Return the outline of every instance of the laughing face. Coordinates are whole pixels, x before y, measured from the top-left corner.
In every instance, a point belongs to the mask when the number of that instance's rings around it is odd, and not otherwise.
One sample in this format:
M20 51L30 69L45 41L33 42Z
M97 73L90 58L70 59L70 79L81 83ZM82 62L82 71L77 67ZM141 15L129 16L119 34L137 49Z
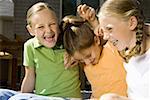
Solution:
M50 48L54 47L57 41L59 30L58 25L57 18L54 12L48 9L44 9L40 11L35 14L31 17L31 25L29 26L27 26L27 28L30 33L31 34L33 35L39 40L40 44L44 45L46 47Z
M100 58L100 54L102 50L102 46L100 46L99 41L100 40L96 41L89 47L88 48L77 51L76 50L73 56L74 59L78 61L86 64L87 65L91 65L89 64L94 65L98 63Z
M112 17L106 16L101 16L99 17L100 25L100 29L104 36L104 39L109 40L111 42L112 42L113 45L117 47L119 51L121 51L126 48L130 48L131 45L133 47L134 44L135 46L135 34L132 34L132 30L130 28L130 23L127 21L123 21L125 20L117 18L110 16Z

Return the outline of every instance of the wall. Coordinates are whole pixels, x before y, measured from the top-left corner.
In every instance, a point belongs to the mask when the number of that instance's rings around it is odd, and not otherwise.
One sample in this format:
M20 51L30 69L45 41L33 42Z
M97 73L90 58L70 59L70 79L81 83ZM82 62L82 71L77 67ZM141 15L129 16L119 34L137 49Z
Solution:
M141 0L142 2L141 3L143 10L145 18L145 22L146 22L150 23L150 0Z

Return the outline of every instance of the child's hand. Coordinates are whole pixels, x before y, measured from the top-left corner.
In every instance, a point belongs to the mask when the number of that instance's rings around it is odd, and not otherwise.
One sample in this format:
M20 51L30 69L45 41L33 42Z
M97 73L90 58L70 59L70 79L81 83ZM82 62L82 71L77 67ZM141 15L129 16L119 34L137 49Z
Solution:
M94 21L96 17L96 13L94 9L95 8L90 7L85 4L84 5L80 5L77 7L77 11L80 16L84 19L90 22L90 21Z
M98 25L99 23L97 18L96 17L96 13L94 9L95 8L90 7L85 4L84 5L80 5L77 7L77 11L80 17L81 17L85 20L87 20L94 30Z
M72 57L67 53L65 51L64 56L64 61L65 69L68 69L69 67L73 67L77 65L78 65L78 61L76 61L72 58L74 57Z

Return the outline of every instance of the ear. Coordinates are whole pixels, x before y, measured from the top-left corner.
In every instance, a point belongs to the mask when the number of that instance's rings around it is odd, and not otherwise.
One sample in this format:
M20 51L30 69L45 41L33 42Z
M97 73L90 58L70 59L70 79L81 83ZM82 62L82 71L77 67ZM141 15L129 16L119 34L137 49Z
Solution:
M101 45L100 44L100 37L98 36L94 36L94 40L95 44Z
M27 25L26 27L31 36L35 36L33 31L30 25Z
M129 28L130 30L134 30L136 27L138 23L137 18L135 16L131 16L129 20Z

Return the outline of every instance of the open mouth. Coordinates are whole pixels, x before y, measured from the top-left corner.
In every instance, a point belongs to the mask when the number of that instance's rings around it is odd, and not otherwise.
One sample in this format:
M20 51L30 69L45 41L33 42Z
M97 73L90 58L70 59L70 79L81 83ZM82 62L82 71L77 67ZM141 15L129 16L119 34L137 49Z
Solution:
M50 36L45 36L44 39L45 40L48 42L50 42L54 41L55 34L54 34Z
M114 46L116 46L118 42L118 40L115 40L111 41Z

